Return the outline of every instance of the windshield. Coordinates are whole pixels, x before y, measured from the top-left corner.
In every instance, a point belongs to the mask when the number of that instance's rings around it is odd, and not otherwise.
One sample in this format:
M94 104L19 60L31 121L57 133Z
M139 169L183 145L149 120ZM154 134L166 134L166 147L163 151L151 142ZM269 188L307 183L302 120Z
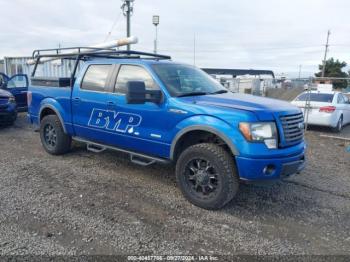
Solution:
M304 93L300 95L296 98L296 101L306 101L306 99L309 100L309 94L310 96L310 101L319 102L325 102L332 103L334 95L334 94L317 93L313 93L307 94L309 93Z
M154 70L169 92L171 96L176 96L176 97L189 95L204 95L208 94L223 93L228 91L211 77L207 74L201 70L193 66L188 65L174 64L157 64L152 66Z

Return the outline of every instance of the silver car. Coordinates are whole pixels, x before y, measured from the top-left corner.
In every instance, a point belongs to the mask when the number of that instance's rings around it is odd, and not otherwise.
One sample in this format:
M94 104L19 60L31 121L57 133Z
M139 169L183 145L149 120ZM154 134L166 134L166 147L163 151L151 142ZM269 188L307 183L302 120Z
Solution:
M312 125L327 126L332 128L334 132L339 132L342 130L343 126L350 123L350 101L348 97L340 92L332 91L333 92L317 91L311 91L309 92L304 92L295 98L292 102L292 104L297 106L302 109L304 115L304 119L308 121L308 124Z

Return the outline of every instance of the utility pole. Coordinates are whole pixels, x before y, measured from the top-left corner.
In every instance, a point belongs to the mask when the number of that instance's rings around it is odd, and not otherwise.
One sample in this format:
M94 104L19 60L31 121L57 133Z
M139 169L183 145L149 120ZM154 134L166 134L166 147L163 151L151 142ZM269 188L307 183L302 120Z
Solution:
M131 33L131 29L130 18L133 13L133 4L134 0L122 0L123 2L121 8L123 11L124 16L126 16L126 27L127 37L130 37ZM130 50L130 46L128 43L127 48L128 52Z
M327 55L328 51L329 43L330 30L328 30L327 34L327 38L325 47L325 51L323 63L322 73L321 77L324 77L325 75L325 71L326 63Z
M196 35L194 32L193 45L193 63L195 67L196 64Z
M298 77L300 81L301 75L301 71L302 65L299 65L299 74Z

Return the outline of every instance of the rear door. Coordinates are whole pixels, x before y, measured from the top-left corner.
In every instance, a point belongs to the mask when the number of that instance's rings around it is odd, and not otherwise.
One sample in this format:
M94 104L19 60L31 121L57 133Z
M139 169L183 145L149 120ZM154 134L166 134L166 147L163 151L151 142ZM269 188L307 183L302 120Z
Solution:
M10 92L12 93L16 100L18 111L23 111L27 110L27 99L28 83L28 79L27 75L23 74L19 74L12 76L8 81L6 85L6 89Z
M344 124L346 124L350 123L350 100L346 95L340 94L343 98L343 113L344 119L343 119Z
M111 144L108 130L102 128L106 123L106 118L99 118L100 112L107 112L116 106L112 100L114 86L111 82L111 76L113 72L114 65L110 64L93 64L89 65L80 83L75 84L72 94L72 110L75 135L81 138L92 141Z

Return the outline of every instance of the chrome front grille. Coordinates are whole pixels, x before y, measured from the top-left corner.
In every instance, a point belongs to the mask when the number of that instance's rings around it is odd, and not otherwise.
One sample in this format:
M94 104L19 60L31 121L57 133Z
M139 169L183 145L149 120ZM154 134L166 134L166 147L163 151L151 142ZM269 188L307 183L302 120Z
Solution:
M2 109L7 108L8 101L8 97L0 97L0 108Z
M297 114L283 116L280 116L280 121L282 126L283 132L283 136L281 140L281 146L288 146L300 143L303 139L304 135L304 120L303 115L304 114L301 113Z

